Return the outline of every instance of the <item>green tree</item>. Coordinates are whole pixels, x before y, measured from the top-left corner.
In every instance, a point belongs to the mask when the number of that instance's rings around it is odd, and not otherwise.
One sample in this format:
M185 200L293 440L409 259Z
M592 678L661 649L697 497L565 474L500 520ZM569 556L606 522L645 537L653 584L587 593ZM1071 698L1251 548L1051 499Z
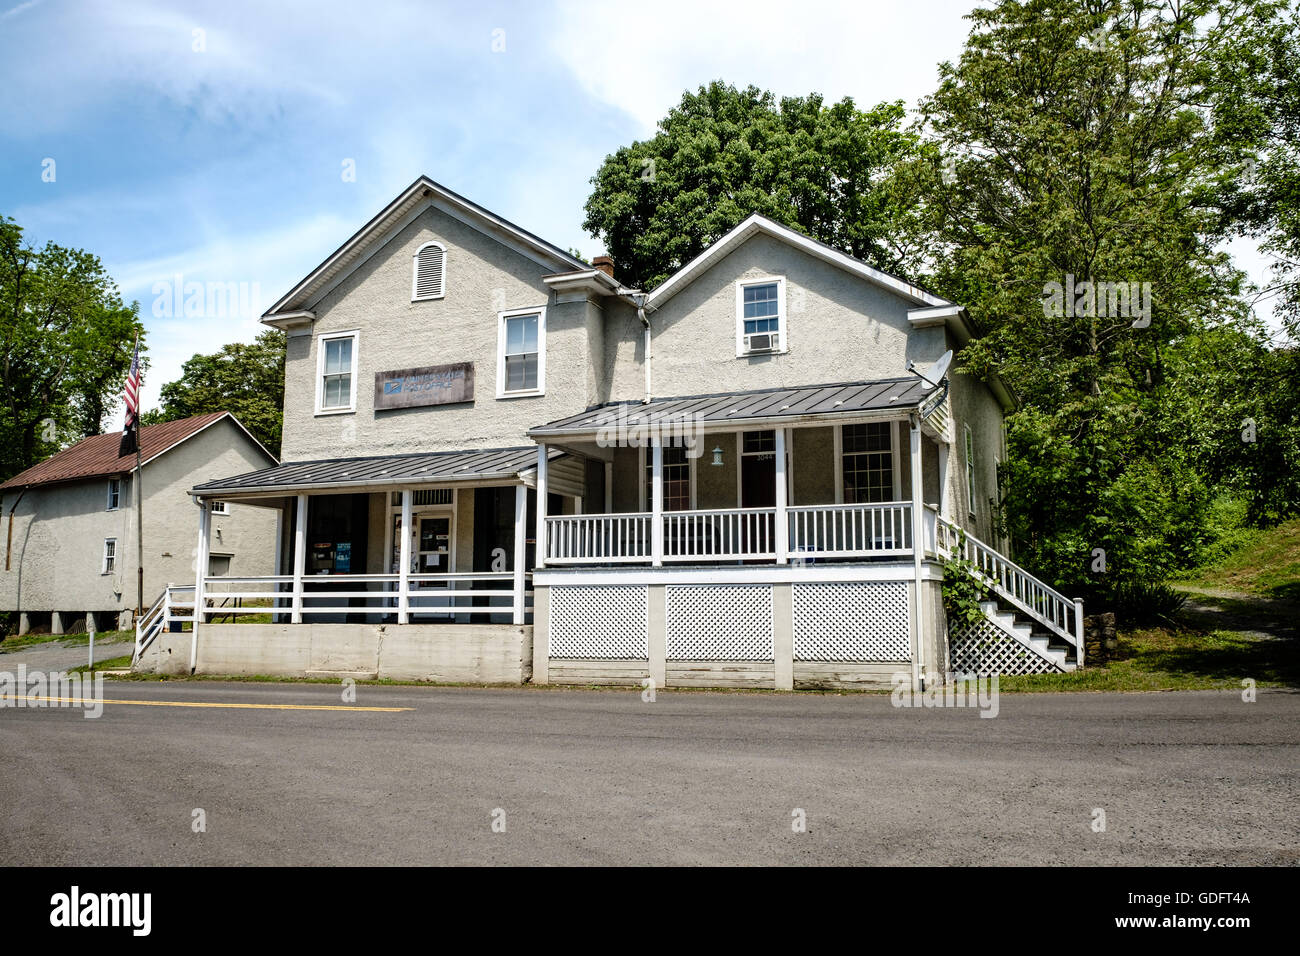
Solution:
M620 281L649 290L755 211L888 271L903 271L915 259L922 242L913 227L917 198L908 180L893 176L894 169L919 151L919 136L904 128L905 111L901 102L882 104L869 111L858 110L851 98L826 106L820 95L781 98L751 86L743 90L715 81L683 96L649 140L636 142L608 156L591 181L595 188L586 203L584 229L604 243Z
M1239 30L1272 10L1266 3L1191 0L1175 5L1136 0L1002 0L969 15L973 29L958 64L941 64L941 85L922 107L948 172L927 204L937 236L932 285L966 305L988 334L963 353L965 371L983 377L996 370L1015 386L1023 407L1009 419L1004 498L1006 526L1027 564L1070 588L1111 593L1123 582L1158 579L1195 558L1194 542L1214 496L1211 482L1169 424L1198 402L1192 383L1168 381L1169 357L1208 330L1244 322L1240 274L1216 247L1225 229L1218 188L1244 158L1244 139L1226 135L1213 124L1217 59ZM1099 283L1136 283L1137 301L1128 303L1097 292ZM1069 283L1089 283L1070 296Z
M275 328L261 331L253 343L230 343L214 354L195 355L183 364L181 379L163 385L161 391L162 409L149 412L144 419L145 424L173 420L214 411L228 411L234 414L248 430L274 454L279 455L282 432L285 355L285 334Z
M124 305L111 278L95 255L49 243L38 250L24 241L22 228L14 221L0 215L0 474L9 477L48 456L70 442L100 432L106 415L119 400L136 335L143 332L136 303ZM146 350L142 340L142 364Z

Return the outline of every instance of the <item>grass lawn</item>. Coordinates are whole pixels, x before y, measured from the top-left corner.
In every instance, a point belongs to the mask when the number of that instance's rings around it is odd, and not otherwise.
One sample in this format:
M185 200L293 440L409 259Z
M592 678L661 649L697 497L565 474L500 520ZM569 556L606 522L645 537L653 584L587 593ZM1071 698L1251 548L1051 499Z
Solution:
M1120 634L1114 659L1099 665L1087 665L1083 670L1064 674L1000 677L999 686L1001 691L1150 691L1163 690L1242 689L1242 679L1253 679L1259 687L1300 687L1300 655L1294 642L1266 638L1223 630L1205 632L1182 626L1175 628L1150 628Z
M1173 582L1174 586L1187 585L1195 588L1218 589L1300 600L1300 520L1293 520L1260 532L1252 538L1247 546L1211 565Z
M132 662L132 655L128 654L123 656L107 659L96 662L94 669L98 671L107 670L112 670L129 669ZM69 673L85 673L92 670L87 664L70 669Z

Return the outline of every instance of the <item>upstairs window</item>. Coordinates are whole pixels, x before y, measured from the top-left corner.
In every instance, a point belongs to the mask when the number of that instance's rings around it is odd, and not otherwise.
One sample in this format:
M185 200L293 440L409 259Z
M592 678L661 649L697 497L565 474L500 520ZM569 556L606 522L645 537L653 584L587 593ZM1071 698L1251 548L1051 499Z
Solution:
M109 479L107 483L107 510L111 511L119 509L120 501L121 483L120 479Z
M420 247L414 256L412 301L418 301L442 298L444 293L445 277L445 248L437 242L429 242Z
M357 361L357 332L348 332L322 336L319 342L319 357L317 399L317 414L323 414L355 411L355 382Z
M229 515L230 511L228 503L223 501L214 500L210 502L210 513L216 515Z
M863 503L895 501L893 431L891 422L844 425L842 431L842 467L844 503Z
M766 352L786 351L785 308L784 278L769 278L752 281L744 281L737 284L737 354L741 356Z
M499 334L498 397L541 394L544 390L545 309L532 309L501 313Z

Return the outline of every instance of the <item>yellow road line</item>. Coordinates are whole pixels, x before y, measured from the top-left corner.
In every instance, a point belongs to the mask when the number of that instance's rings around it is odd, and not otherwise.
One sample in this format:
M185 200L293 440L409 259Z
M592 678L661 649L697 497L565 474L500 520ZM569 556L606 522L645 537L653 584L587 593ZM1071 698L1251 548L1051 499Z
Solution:
M199 702L159 701L150 700L106 699L99 701L91 699L28 695L19 697L5 697L4 700L18 700L60 702L81 705L110 704L206 708L295 710L386 712L398 712L414 710L408 707L370 707L339 705L323 705Z

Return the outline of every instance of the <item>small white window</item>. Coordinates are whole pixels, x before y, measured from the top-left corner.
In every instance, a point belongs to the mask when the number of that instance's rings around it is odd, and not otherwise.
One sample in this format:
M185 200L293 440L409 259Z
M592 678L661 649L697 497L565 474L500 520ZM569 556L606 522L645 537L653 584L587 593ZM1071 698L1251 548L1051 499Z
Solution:
M120 501L121 483L120 479L109 479L107 483L107 510L111 511L119 509Z
M317 414L331 414L355 411L357 358L357 331L321 336L318 347Z
M972 431L969 426L963 426L968 506L968 512L973 518L976 514L975 477L975 455Z
M785 280L779 276L737 282L737 356L787 351L786 307L785 302Z
M414 256L412 300L419 301L443 298L445 283L445 248L437 242L428 242L419 248Z
M230 515L229 503L223 501L214 500L210 502L210 513L217 515Z
M115 569L116 547L116 538L105 538L104 543L102 570L102 574L109 574L113 573Z
M519 395L539 395L544 392L545 362L545 308L500 313L497 397L507 397Z

